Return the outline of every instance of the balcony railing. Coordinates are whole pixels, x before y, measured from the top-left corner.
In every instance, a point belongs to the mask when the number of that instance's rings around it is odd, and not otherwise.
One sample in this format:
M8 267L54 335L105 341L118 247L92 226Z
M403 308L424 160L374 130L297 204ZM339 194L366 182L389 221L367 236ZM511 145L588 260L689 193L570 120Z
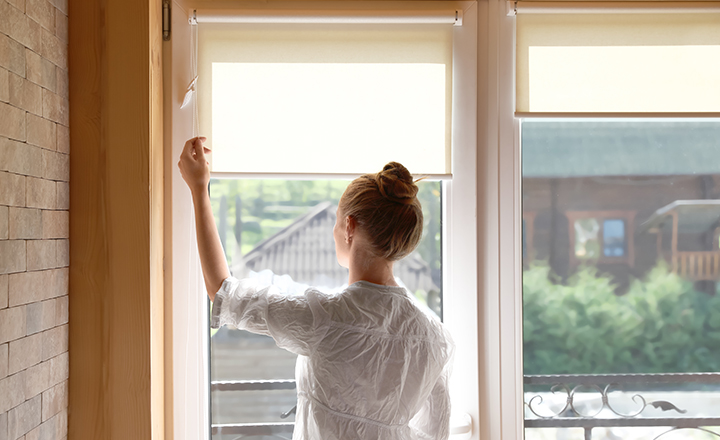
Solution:
M213 435L229 434L230 435L237 435L241 438L248 436L268 436L272 438L285 439L292 435L294 423L290 422L278 422L276 423L246 423L224 424L212 424L211 431ZM254 380L232 381L215 381L211 382L211 391L232 391L281 390L293 390L297 387L295 380ZM284 419L294 412L294 408L288 408L287 412L277 415Z
M720 252L710 251L678 251L671 254L672 271L683 278L695 281L712 280L716 280L720 279Z
M661 389L665 389L672 384L690 384L720 391L720 373L675 373L671 374L585 375L560 375L524 376L525 386L549 386L549 392L526 392L526 409L525 428L584 428L584 440L592 440L592 428L607 427L667 427L668 429L653 438L658 439L668 433L681 429L691 429L703 431L720 439L720 432L709 428L720 427L720 410L714 406L693 414L672 401L678 395L668 391L666 398L658 398L658 392L634 392L631 398L633 405L632 409L622 408L609 398L610 393L631 385L635 387L647 388L649 384L659 384ZM558 394L562 396L558 404L553 409L544 399ZM646 412L650 407L668 414L664 417L654 417ZM588 405L588 400L594 400L593 405Z
M712 427L720 427L720 411L718 407L704 408L710 416L689 412L676 401L670 391L665 398L657 398L658 392L634 392L631 398L634 406L630 411L620 407L609 398L610 394L627 386L636 386L658 385L663 388L670 386L688 384L714 389L720 399L720 373L672 373L664 374L588 375L526 375L523 380L526 386L550 386L547 395L564 395L559 406L553 409L544 402L543 392L525 392L526 417L524 423L526 428L583 428L585 440L592 440L592 428L611 427L667 427L666 431L654 438L659 439L664 435L680 429L700 430L720 439L720 430ZM212 424L212 434L230 434L242 436L270 436L274 438L284 438L292 433L294 424L290 422L264 423ZM267 380L263 381L234 381L212 382L211 391L291 390L296 387L295 380ZM662 411L665 417L654 417L646 412L650 408ZM593 402L592 409L586 404L589 397Z

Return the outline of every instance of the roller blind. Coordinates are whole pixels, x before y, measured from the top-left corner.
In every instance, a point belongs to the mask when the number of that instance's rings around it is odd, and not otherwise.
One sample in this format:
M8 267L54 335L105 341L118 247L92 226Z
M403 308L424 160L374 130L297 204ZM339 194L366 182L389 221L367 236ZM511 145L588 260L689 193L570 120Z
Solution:
M201 23L198 27L198 100L200 131L207 136L213 150L211 168L214 173L261 174L354 175L375 171L390 160L402 162L415 174L450 175L452 63L452 24L412 24L262 23Z
M685 11L676 13L660 12L651 10L613 13L522 13L519 7L517 16L516 111L521 114L566 113L695 114L720 112L720 15L717 11L698 13Z

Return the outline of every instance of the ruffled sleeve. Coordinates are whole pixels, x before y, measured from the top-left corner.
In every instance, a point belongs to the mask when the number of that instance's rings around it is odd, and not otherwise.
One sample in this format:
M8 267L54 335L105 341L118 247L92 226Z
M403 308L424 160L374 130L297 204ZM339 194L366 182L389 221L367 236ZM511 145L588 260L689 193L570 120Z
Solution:
M429 395L421 408L410 421L410 425L418 437L422 439L443 440L449 438L450 428L451 404L449 390L449 380L452 368L452 361L454 354L454 344L447 330L443 328L446 340L444 346L437 347L439 356L445 359L445 364L440 375L434 385Z
M230 276L223 283L215 297L212 310L211 327L218 328L227 324L255 333L271 336L279 346L297 354L308 356L314 349L320 337L318 330L325 318L320 305L323 294L310 288L303 295L289 295L281 293L275 286L261 286L255 279L245 279L239 280Z
M451 406L448 385L448 374L444 373L437 381L431 392L420 411L411 420L410 424L419 438L436 440L447 439L449 435Z

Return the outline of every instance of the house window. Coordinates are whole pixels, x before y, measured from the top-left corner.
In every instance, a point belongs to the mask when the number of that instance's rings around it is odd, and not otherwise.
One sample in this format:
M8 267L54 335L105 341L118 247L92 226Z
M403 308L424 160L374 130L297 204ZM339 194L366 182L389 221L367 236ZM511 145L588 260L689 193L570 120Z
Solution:
M423 93L415 94L416 104L394 113L393 122L398 124L395 131L403 134L390 139L390 145L374 151L368 145L349 149L342 148L350 142L365 138L374 128L371 123L353 124L354 131L332 124L327 126L325 117L318 117L314 122L319 128L309 131L318 135L318 144L327 150L312 150L315 145L307 136L291 137L274 143L290 149L284 153L269 147L262 136L254 133L251 138L241 138L242 142L220 142L223 136L228 139L232 138L232 133L215 132L215 123L229 120L227 116L233 112L232 108L221 109L213 106L212 97L222 98L222 90L208 84L208 80L214 78L215 69L221 77L224 63L233 63L238 60L218 59L203 68L202 49L203 30L199 32L201 39L199 46L201 51L198 58L198 103L201 134L210 134L209 144L214 148L214 161L212 165L213 184L211 189L216 210L227 212L227 216L218 216L219 229L225 231L225 244L230 262L240 258L248 265L257 264L256 268L262 268L266 263L260 261L263 256L259 247L268 237L260 237L266 226L278 235L300 218L285 224L293 208L276 197L280 191L277 186L292 185L314 185L320 196L306 201L317 201L304 214L299 210L295 211L298 216L312 215L314 207L319 211L326 209L318 205L326 200L332 206L335 188L327 191L328 187L339 183L339 179L355 178L360 173L374 171L390 160L396 160L405 164L411 171L427 177L421 184L422 190L430 193L436 202L436 217L440 220L427 225L427 240L433 241L436 247L435 264L416 264L417 260L409 261L407 268L402 270L401 281L415 277L421 281L431 280L440 291L435 292L429 282L424 288L416 289L420 300L439 313L455 337L457 348L453 380L456 384L451 389L454 401L453 405L455 412L477 414L478 389L477 382L477 316L473 311L477 309L477 280L472 270L477 263L475 220L476 154L475 146L477 97L473 94L463 93L476 85L476 38L477 8L475 4L451 3L452 14L447 14L448 4L435 4L444 12L439 14L429 10L423 4L415 14L436 21L438 14L445 22L451 15L453 22L468 12L469 19L461 28L448 21L448 28L438 32L437 23L425 27L416 20L414 24L394 23L380 25L373 23L370 27L384 29L386 35L375 35L370 45L373 50L364 53L368 57L363 61L349 61L350 67L371 68L375 64L394 64L387 67L394 70L406 68L412 70L414 61L423 70L422 64L437 64L437 60L427 60L427 56L438 51L416 50L405 50L419 42L426 42L438 35L442 35L443 55L441 76L437 74L437 66L430 66L433 72L431 76L436 79L441 78L442 87L433 86L429 89L422 84L420 92L431 90L437 95L442 95L442 99L430 99ZM188 438L211 438L210 425L245 425L243 433L237 433L234 426L215 426L215 436L227 436L234 439L241 435L260 435L260 431L267 432L267 427L248 426L257 423L269 414L278 429L276 436L287 436L291 430L292 414L282 420L275 410L269 411L267 404L274 394L281 401L294 393L287 369L268 369L262 372L280 388L268 390L250 390L246 387L241 391L226 391L230 388L238 388L237 382L252 380L258 377L229 377L226 370L221 372L223 360L219 350L215 350L210 366L192 356L193 351L181 336L186 334L194 346L202 347L205 342L196 342L191 338L208 331L204 318L197 324L198 314L202 318L204 312L192 301L197 286L187 285L188 295L177 295L178 289L184 289L186 284L176 280L173 289L182 311L173 315L176 340L174 353L175 381L186 383L186 388L175 393L175 397L183 406L175 405L175 436L187 433ZM175 248L172 255L184 257L177 249L187 249L188 257L181 264L179 257L173 262L174 274L197 276L195 255L192 244L188 245L188 237L192 238L191 230L184 222L189 220L187 202L182 197L184 188L181 181L173 179L173 188L180 196L173 195L173 210L185 204L184 214L173 214L173 220L180 225L172 230ZM222 188L245 184L252 181L254 186L264 182L264 190L268 204L251 202L241 195L240 205L253 209L265 208L276 216L275 220L263 222L249 215L239 218L242 225L241 241L236 252L236 229L238 222L235 217L237 200L228 192L223 200ZM210 376L217 373L218 378L212 386L213 399L221 393L228 393L230 399L239 399L242 393L249 393L242 399L258 404L246 409L256 411L255 415L239 420L227 414L218 413L219 419L210 420L217 415L208 411L210 393L206 393ZM290 113L287 108L277 105L283 98L275 96L271 101L266 94L266 100L248 110L244 107L247 103L236 100L238 111L251 117L257 116L251 112L269 112L264 122L270 121L271 125L265 129L266 138L278 139L288 133L278 133L288 128L297 128L292 121L273 120L275 116ZM399 59L393 55L382 55L383 51L379 49L388 35L401 33L405 31L414 32L412 39L405 35L402 45L404 52ZM366 104L387 111L392 108L391 95L380 97L365 94ZM242 153L245 160L237 162L237 158L221 158L223 145L243 145ZM334 28L336 36L345 33L359 35L362 26L349 26L330 22L328 28ZM412 111L430 102L433 123L427 123L427 119L414 118ZM329 116L335 118L344 112L343 105L349 105L335 90L335 100ZM184 124L191 126L189 119L176 111L173 126L182 128ZM408 71L404 75L414 78L396 90L404 89L417 83L422 75ZM365 122L375 120L387 123L388 116L378 117L379 113L366 112ZM323 165L319 168L301 169L298 154L309 160L312 166ZM237 24L214 24L216 29L229 31L224 36L234 33L231 28ZM391 8L371 15L375 17L399 13L396 9ZM239 127L246 122L245 118L231 119L232 125L228 130ZM295 116L304 117L313 112L306 107L295 111ZM242 24L244 30L259 30L263 24ZM207 368L207 382L198 384L196 379L202 377L203 368ZM441 151L439 155L426 149L428 143L435 145ZM415 146L403 152L393 147L402 144ZM411 16L415 3L407 2L402 5L402 9L409 8ZM454 424L456 428L470 430L469 423L464 421L460 425ZM210 339L206 338L197 341L212 341L219 336L228 339L228 335L216 334ZM441 291L447 291L448 286L452 287L453 295L441 296ZM301 28L301 24L282 26L287 30ZM221 51L221 56L234 56L236 51ZM234 163L242 165L244 169L227 169ZM423 168L422 159L429 159L431 167ZM174 28L173 39L178 39L181 33ZM409 66L395 66L400 58ZM308 62L293 58L292 63L303 64ZM367 3L366 7L377 8L379 3ZM334 52L355 55L354 51L339 51ZM266 64L276 64L277 60L266 60ZM462 6L467 9L455 11L455 6ZM209 110L212 115L209 119L203 114ZM419 132L425 132L421 139L416 139ZM327 277L335 280L337 274L331 274ZM341 39L323 38L327 42ZM257 383L250 383L249 388L257 387ZM283 254L278 252L279 260L283 261ZM208 133L208 124L212 124L212 131ZM435 130L429 136L426 129ZM273 165L269 168L259 167L267 164ZM176 114L181 122L175 123ZM275 356L268 351L268 358ZM379 9L388 9L382 4ZM380 74L379 77L394 77ZM295 88L300 93L307 91ZM268 53L263 51L253 51L257 53ZM283 404L283 411L289 409ZM201 15L199 10L197 16L200 20ZM350 11L351 16L358 11ZM197 314L198 308L203 313ZM291 52L290 56L298 57ZM183 92L186 84L182 84ZM359 125L363 128L357 131Z
M478 130L459 136L453 135L453 142L462 139L472 146L463 150L467 155L453 159L453 180L445 182L447 197L443 199L448 206L445 226L449 232L444 243L450 251L444 254L450 263L445 266L448 275L444 282L454 288L445 290L453 293L447 295L445 312L448 325L458 325L455 335L459 349L456 356L454 378L461 378L458 382L463 389L454 403L454 407L472 413L480 428L474 430L473 439L479 438L478 431L482 437L516 440L522 438L524 434L529 438L541 431L547 436L570 435L589 438L599 435L602 429L556 428L562 432L552 432L552 428L537 428L530 425L531 416L526 421L526 430L522 430L523 402L522 328L522 312L518 307L521 290L518 278L521 246L521 193L519 181L521 150L523 166L528 166L534 162L543 165L543 175L534 174L537 170L526 169L522 171L523 185L531 179L547 179L545 189L548 203L553 207L540 212L536 223L537 231L535 241L538 246L546 246L538 263L546 262L546 270L552 269L554 275L564 275L550 277L552 282L573 276L569 271L572 254L569 248L572 237L568 232L573 230L563 213L568 209L585 210L594 209L584 205L572 208L565 206L563 196L571 188L581 187L585 182L574 180L571 172L576 169L576 162L542 160L544 155L531 157L533 150L541 152L545 150L527 148L524 142L532 137L522 135L523 147L520 151L518 120L512 120L513 109L519 118L544 116L548 118L561 118L572 112L581 117L622 118L607 122L617 123L616 130L623 129L623 122L638 123L627 116L643 117L654 116L669 117L701 116L720 111L715 105L720 102L717 93L717 68L713 65L689 67L689 72L674 79L664 77L675 69L657 68L657 64L648 63L636 75L626 76L635 70L637 60L641 65L648 57L643 57L621 56L619 64L605 63L600 52L605 51L604 47L597 48L597 42L580 43L579 36L589 35L594 39L599 36L623 37L628 34L619 27L629 19L616 11L636 6L615 1L613 13L599 14L601 23L588 24L589 14L567 14L566 19L560 19L549 14L554 32L544 37L545 41L535 45L539 50L534 50L534 57L548 55L555 56L555 62L550 64L564 69L575 60L591 61L585 64L587 75L574 67L565 71L565 75L555 75L553 71L545 70L544 75L534 78L533 85L552 84L554 88L539 95L538 107L533 108L531 93L513 90L513 79L518 78L517 87L522 88L530 84L522 74L508 74L515 66L516 50L512 43L516 25L521 33L524 23L516 22L516 18L506 16L506 11L516 9L521 15L529 3L532 7L544 8L537 2L512 2L507 9L504 1L491 1L479 8L473 6L465 12L465 23L471 23L474 15L485 29L475 37L458 44L457 38L462 37L462 32L455 35L454 49L466 49L479 55L481 59L466 58L471 69L478 67L477 82L472 71L473 81L463 84L454 83L453 90L460 90L464 92L454 96L469 100L461 105L458 99L453 99L453 106L459 105L478 109ZM640 49L629 49L647 53L659 50L648 39L659 36L665 40L660 46L676 46L685 45L698 52L708 51L709 55L701 55L700 63L719 60L716 50L709 46L719 47L714 33L703 35L704 24L718 16L714 13L691 14L682 13L654 14L654 19L640 26L629 26L630 31L644 40L630 45ZM631 184L625 185L604 198L623 198L631 185L637 187L655 185L658 195L674 193L675 189L693 187L698 191L694 196L701 196L706 185L687 176L673 176L671 184L664 185L653 173L630 179L617 178L618 182L629 180ZM714 144L703 145L692 141L675 159L661 164L651 161L627 161L631 171L640 171L650 169L655 173L683 160L701 157L704 150L712 151ZM607 155L608 161L604 162L592 161L585 170L589 180L602 181L607 177L606 171L617 168L622 156L619 152ZM555 328L566 323L573 316L579 316L576 311L561 307L538 309L525 308L525 317L550 311L557 312L554 319L547 317L550 327ZM654 232L639 238L645 218L653 213L638 212L638 225L626 224L626 240L629 245L635 241L630 235L637 235L638 245L647 246L646 239L655 240ZM208 411L203 412L202 406L180 413L176 411L175 435L181 437L185 431L183 424L193 417L202 418ZM578 158L573 153L585 151L582 146L602 135L593 131L587 131L585 136L575 138L575 143L569 146L560 157ZM658 108L656 98L666 99L674 96L695 99L688 107L678 108L670 106ZM655 138L650 144L662 150L671 137L657 135L658 131L648 132L643 127L633 133L639 137L644 133L646 139ZM580 347L586 342L578 335L579 331L593 333L586 326L578 327L578 321L573 321L571 327L578 331L563 340ZM192 323L193 314L181 307L181 312L174 314L175 335L183 334L186 330L181 321L185 314ZM717 174L712 161L695 161L697 176ZM183 394L177 391L174 397L188 406L204 398L202 391L196 394ZM595 92L593 99L599 99L604 105L622 103L623 107L600 107L583 105L587 92ZM677 32L666 30L666 25L689 23L694 27L691 32L679 32L685 36L678 38ZM175 378L183 378L184 359L197 359L196 351L191 351L190 356L174 362ZM678 256L678 267L682 267L682 259L688 264L705 260L697 254ZM551 124L552 120L544 120L546 132L557 134L573 127L561 127ZM468 172L479 172L478 179L463 180L463 174L457 170L465 166ZM600 86L607 79L616 79L627 84L619 88ZM516 97L526 96L530 100L529 107L518 104L514 109L512 100ZM671 65L692 66L688 63L677 63L678 56L661 57ZM174 353L182 353L184 346L182 338L177 337ZM561 353L569 366L575 361L570 350ZM455 254L458 249L479 243L480 246L465 253ZM582 107L546 107L553 104L582 103ZM174 228L173 234L180 232L184 236L193 237L186 224L186 229ZM663 244L669 246L672 241L671 233L661 237ZM627 154L633 154L633 144L626 144L621 152ZM526 59L522 49L517 49L518 64ZM194 74L176 88L182 93ZM604 320L615 322L616 317L599 316L595 318L600 322ZM575 29L561 30L560 21L573 25ZM599 4L587 9L599 12L608 5ZM571 417L573 423L591 423L581 417ZM608 68L605 75L597 68L598 62L602 66L621 66ZM690 136L704 130L696 127L684 133ZM186 209L173 217L182 220L190 210ZM641 6L650 10L658 5L648 1ZM482 314L483 326L478 328L475 317ZM545 338L541 336L538 341L558 341L564 338ZM682 223L691 232L695 227L694 222ZM462 279L466 274L477 274L476 280ZM474 126L474 122L462 121L457 126ZM615 144L611 141L603 143L608 150L614 148ZM531 352L526 347L526 372L529 367L528 360ZM179 30L173 28L173 40L178 41ZM480 203L478 212L466 202ZM674 358L689 359L693 357L678 356L679 349L673 353ZM679 86L691 88L677 93L673 90ZM548 41L555 36L561 36L563 41L558 42ZM190 295L180 295L175 307ZM576 82L592 78L584 83L594 87L588 88ZM588 56L576 57L577 51L586 51ZM663 3L668 9L677 8L677 4ZM526 383L531 380L525 377L527 391L536 385ZM646 85L655 86L656 90L647 93ZM623 431L622 438L632 438L631 433ZM186 118L181 121L190 127L191 119ZM174 188L180 188L182 183L177 176L178 185L174 183ZM682 241L683 231L678 231L678 241ZM189 434L191 439L203 438L199 435ZM527 122L532 119L522 119L523 131ZM526 326L526 335L535 330ZM614 27L608 31L604 27L610 23ZM174 144L185 142L184 138L175 140ZM678 430L673 435L682 435L685 430ZM717 24L711 23L710 29L718 29ZM638 106L638 99L627 99L641 94ZM654 30L647 26L662 24ZM582 119L574 119L569 122L580 123ZM183 254L174 264L179 260L185 265ZM623 419L623 424L631 423L630 419ZM174 118L173 129L179 127ZM523 277L524 282L530 281L531 277ZM555 422L551 420L536 423L538 424ZM698 247L700 242L696 237L694 242ZM574 5L569 4L565 8L573 9ZM460 197L462 191L471 192ZM558 247L550 247L549 243L555 243ZM198 376L191 373L187 377L192 378ZM193 311L197 308L193 306L186 309ZM659 412L661 416L673 413ZM552 143L546 143L546 147L553 147ZM645 325L650 325L653 321L645 321ZM609 400L614 400L616 396L610 395ZM459 70L453 68L453 76ZM552 183L553 178L562 179ZM453 121L458 114L453 112ZM461 298L462 293L471 293ZM601 397L595 401L603 403ZM711 104L702 107L703 102ZM476 404L482 402L479 410ZM563 285L557 284L559 291ZM545 299L555 299L546 295ZM181 48L186 51L187 44ZM527 114L534 111L542 113ZM592 169L600 172L593 174ZM684 115L680 112L692 112ZM670 118L664 122L673 122ZM595 309L602 311L602 306ZM176 285L175 289L183 288Z
M611 263L623 263L633 267L634 248L632 230L629 226L634 223L635 211L567 211L568 227L570 231L570 245L571 263L578 264L584 262ZM599 191L602 186L598 185L595 190L592 184L587 184L581 193L576 194L577 198L567 203L588 204L581 201L585 194L593 194L593 191ZM593 200L594 208L605 208L614 207L612 200Z
M539 6L516 1L516 116L521 119L523 202L548 212L543 245L548 249L548 260L523 271L523 360L526 439L573 437L589 439L608 438L692 438L705 435L718 436L719 417L699 421L705 413L704 401L712 396L720 365L718 355L701 360L698 353L719 353L712 326L698 326L696 331L668 331L668 323L693 317L691 322L708 322L708 306L719 307L715 286L720 277L714 260L720 256L711 241L720 214L714 201L720 168L707 162L720 151L720 83L713 78L720 74L720 13L682 7L668 10L648 3L640 7L622 1L610 7ZM690 427L682 432L672 427Z

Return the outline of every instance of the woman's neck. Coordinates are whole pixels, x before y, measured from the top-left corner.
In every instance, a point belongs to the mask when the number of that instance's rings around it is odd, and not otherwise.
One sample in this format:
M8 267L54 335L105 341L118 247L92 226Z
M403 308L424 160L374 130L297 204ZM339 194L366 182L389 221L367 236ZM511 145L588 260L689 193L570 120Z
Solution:
M350 253L349 260L349 285L359 281L366 281L374 284L392 286L398 286L393 275L393 262L383 258L379 258L360 250Z

